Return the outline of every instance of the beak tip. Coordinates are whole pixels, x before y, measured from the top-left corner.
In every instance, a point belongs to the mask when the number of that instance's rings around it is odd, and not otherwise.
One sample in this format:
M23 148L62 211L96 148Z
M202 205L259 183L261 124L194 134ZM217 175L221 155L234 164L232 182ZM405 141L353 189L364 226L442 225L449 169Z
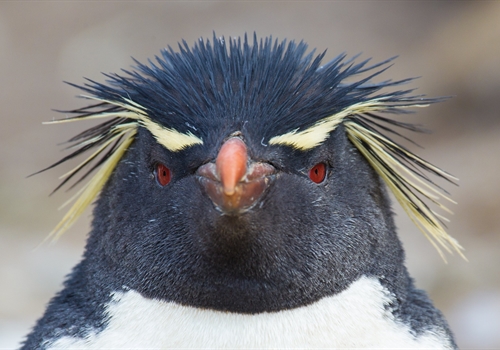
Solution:
M226 196L233 196L235 193L235 188L233 187L224 187L223 191Z

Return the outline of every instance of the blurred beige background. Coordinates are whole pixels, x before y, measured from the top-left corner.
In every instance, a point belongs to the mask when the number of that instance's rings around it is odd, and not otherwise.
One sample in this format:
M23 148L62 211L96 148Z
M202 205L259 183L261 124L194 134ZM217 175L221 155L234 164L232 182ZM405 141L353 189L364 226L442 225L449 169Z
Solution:
M74 98L78 91L61 82L83 83L83 77L104 81L99 72L117 72L132 65L131 55L142 61L159 53L160 49L184 39L191 45L199 36L212 38L212 31L227 37L256 32L260 36L304 40L321 52L328 48L327 60L346 50L351 56L362 51L364 58L371 57L376 61L395 55L401 55L383 78L423 77L412 85L429 96L454 95L453 99L419 112L407 119L424 124L434 131L433 135L415 135L415 139L426 147L417 152L460 178L459 187L446 186L458 203L448 231L465 246L469 263L450 255L446 264L395 204L401 236L407 249L408 265L419 286L427 291L448 319L461 348L500 348L500 160L500 1L494 1L317 1L272 2L148 1L24 1L13 2L1 1L0 7L0 348L14 348L42 313L48 300L61 286L64 276L80 258L89 224L90 212L68 233L55 244L39 245L62 216L57 209L71 194L62 192L47 197L58 182L57 178L70 165L29 178L25 177L64 156L57 144L66 140L86 125L42 126L42 122L60 116L52 110L81 107L83 102Z

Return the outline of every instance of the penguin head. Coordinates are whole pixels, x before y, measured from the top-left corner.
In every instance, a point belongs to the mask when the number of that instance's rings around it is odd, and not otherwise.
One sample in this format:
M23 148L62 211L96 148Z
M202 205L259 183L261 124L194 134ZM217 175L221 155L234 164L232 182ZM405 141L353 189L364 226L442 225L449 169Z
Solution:
M226 40L214 37L213 42L200 40L192 49L182 43L178 52L166 48L155 63L139 64L124 76L108 74L109 84L92 82L79 87L94 104L71 112L75 116L61 121L104 118L109 120L74 137L76 151L62 162L92 148L97 150L78 167L68 174L65 182L101 155L94 168L99 168L54 233L58 235L68 228L91 201L99 195L94 211L93 228L85 254L113 274L116 285L134 289L149 297L220 310L254 313L297 307L341 291L362 275L399 275L403 268L404 254L396 234L385 186L389 188L415 222L436 242L460 252L460 247L444 230L438 219L420 197L435 199L426 170L449 180L451 176L417 156L382 133L396 133L394 126L417 130L414 126L381 116L385 113L404 113L407 108L424 106L441 100L412 95L412 90L398 90L399 86L410 80L373 82L391 60L369 66L368 59L358 64L342 55L321 66L323 55L306 54L307 45L266 40Z

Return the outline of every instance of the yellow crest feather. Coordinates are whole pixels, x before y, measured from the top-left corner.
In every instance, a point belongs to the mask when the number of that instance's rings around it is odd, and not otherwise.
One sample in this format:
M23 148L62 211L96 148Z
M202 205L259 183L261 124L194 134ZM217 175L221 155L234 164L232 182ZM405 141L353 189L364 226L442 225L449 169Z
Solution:
M426 197L442 209L450 213L450 210L438 202L439 196L453 203L451 199L441 193L435 188L420 179L389 153L385 144L404 152L406 156L424 161L395 144L380 134L376 134L354 122L347 121L345 125L348 137L382 178L410 218L429 240L438 251L442 257L446 261L440 246L450 252L452 248L464 258L463 249L455 239L448 235L436 216L442 217L433 211L414 193L412 189ZM449 177L449 175L429 163L425 163L443 176ZM410 180L408 176L414 179L417 183Z
M457 241L446 233L440 220L449 221L428 207L415 192L428 199L442 210L452 214L448 208L439 202L440 197L452 203L457 204L434 186L417 175L393 155L399 153L408 161L413 162L443 178L450 180L459 180L454 177L420 158L373 129L364 126L367 121L362 115L374 112L397 112L401 109L417 107L427 107L428 104L419 103L414 99L397 101L391 100L392 96L385 97L375 98L352 105L333 115L319 121L310 127L301 131L296 129L282 135L271 138L268 144L289 146L300 151L307 151L316 147L323 143L337 126L341 124L345 126L348 137L375 170L382 178L410 218L423 233L437 250L442 257L446 261L440 247L450 252L452 248L461 256L466 259L462 252L463 249Z
M61 207L64 207L72 201L76 199L76 201L68 211L63 218L49 235L49 237L56 239L60 237L79 217L97 196L127 149L134 139L136 128L131 128L117 133L113 139L113 141L124 135L124 140L120 143L118 147L104 163L90 181L67 202ZM88 163L88 158L83 163Z
M271 138L268 144L275 145L286 145L298 150L305 151L315 148L321 144L328 138L330 134L339 124L343 122L346 117L353 114L359 114L378 110L383 107L385 108L382 102L375 100L371 100L355 104L354 104L331 116L324 118L305 130L299 131L297 129L282 135Z
M110 149L109 155L98 163L99 169L87 183L69 200L60 207L62 208L74 202L69 210L48 237L56 239L62 235L78 218L97 196L124 154L133 141L139 126L144 127L150 131L158 142L170 151L175 152L197 144L203 144L202 140L190 132L182 133L174 129L168 128L153 122L147 114L146 109L128 98L122 101L114 101L91 96L81 96L101 103L93 107L106 107L105 111L88 112L88 108L72 111L81 115L43 123L47 124L54 124L86 120L113 118L110 125L102 124L95 130L91 129L69 141L80 140L68 149L77 149L74 153L46 169L52 168L60 163L81 153L89 148L98 146L97 150L74 168L60 177L63 181L56 190L77 173L103 153L106 149Z

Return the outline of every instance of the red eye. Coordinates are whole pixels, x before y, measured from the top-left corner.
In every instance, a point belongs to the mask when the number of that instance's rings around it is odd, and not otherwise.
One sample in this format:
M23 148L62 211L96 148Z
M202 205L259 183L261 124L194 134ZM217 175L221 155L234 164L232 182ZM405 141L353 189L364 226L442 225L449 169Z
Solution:
M158 183L162 186L166 186L171 180L171 172L169 168L162 164L157 164L156 169L156 176Z
M316 183L322 183L326 176L326 164L324 163L318 163L314 167L313 166L309 172L309 176L312 181Z

